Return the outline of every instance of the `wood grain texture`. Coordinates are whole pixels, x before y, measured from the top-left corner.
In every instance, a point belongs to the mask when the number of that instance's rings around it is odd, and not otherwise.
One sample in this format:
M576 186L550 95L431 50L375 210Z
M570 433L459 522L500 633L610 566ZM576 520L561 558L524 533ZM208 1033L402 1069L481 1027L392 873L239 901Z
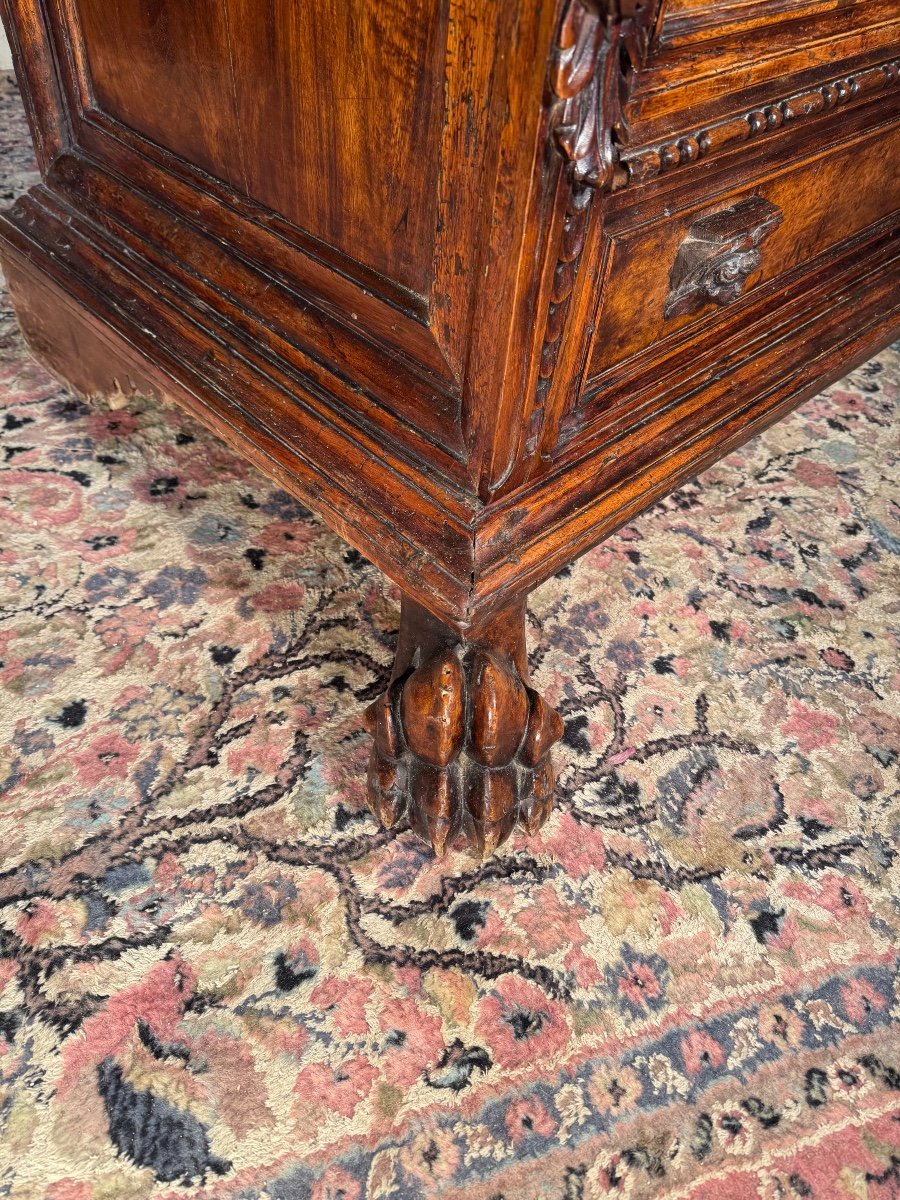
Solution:
M146 390L182 404L307 504L396 581L407 597L395 682L370 716L376 747L370 782L374 806L387 824L404 814L438 847L458 838L484 850L520 821L532 828L550 804L549 746L559 730L527 683L520 613L529 588L895 335L900 324L900 91L897 64L900 12L893 0L556 0L552 3L486 4L481 0L258 1L0 0L0 9L15 51L44 182L0 217L0 249L24 329L37 356L82 392Z
M431 251L436 225L438 147L442 98L440 78L446 35L445 6L426 0L388 0L376 7L362 0L319 0L315 5L282 0L261 7L257 0L202 0L186 5L175 0L84 0L77 10L96 107L274 211L315 238L422 296L431 285Z
M842 74L874 66L897 56L900 15L894 0L821 0L811 3L754 0L749 4L714 3L698 9L667 10L657 52L631 91L626 109L623 142L629 146L645 144L691 127L741 113L838 78Z

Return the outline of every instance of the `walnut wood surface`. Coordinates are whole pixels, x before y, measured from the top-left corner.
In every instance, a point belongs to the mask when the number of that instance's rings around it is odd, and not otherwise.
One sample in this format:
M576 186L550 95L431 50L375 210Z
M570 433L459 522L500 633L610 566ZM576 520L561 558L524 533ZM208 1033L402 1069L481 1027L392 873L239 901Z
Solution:
M466 649L492 637L534 584L890 339L900 325L900 146L900 10L894 0L588 0L484 4L484 0L216 0L1 0L44 180L0 218L0 248L26 334L37 355L82 391L148 389L183 404L313 509L386 572L440 626L462 674L444 661L466 703L461 727L441 708L429 728L443 727L452 759L413 770L405 756L426 743L414 723L445 690L443 668L418 678L408 710L396 710L408 780L398 792L420 831L491 841L463 820L508 823L522 809L525 766L516 758L515 786L476 801L441 774L464 757L492 773L474 749L500 735L470 712L470 696L486 694ZM511 730L522 725L522 694L511 683L502 710Z

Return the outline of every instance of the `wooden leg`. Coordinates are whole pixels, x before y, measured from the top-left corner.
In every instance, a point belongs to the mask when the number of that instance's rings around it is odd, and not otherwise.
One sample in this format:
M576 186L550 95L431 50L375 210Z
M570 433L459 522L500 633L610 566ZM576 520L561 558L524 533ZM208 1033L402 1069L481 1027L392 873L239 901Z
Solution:
M563 734L562 718L529 686L525 640L525 601L510 606L474 637L464 640L417 603L404 596L396 657L389 689L366 711L365 724L374 739L368 778L369 804L384 827L392 827L408 814L413 830L441 856L448 847L473 848L485 857L509 837L517 823L533 834L545 822L552 806L554 775L549 749Z

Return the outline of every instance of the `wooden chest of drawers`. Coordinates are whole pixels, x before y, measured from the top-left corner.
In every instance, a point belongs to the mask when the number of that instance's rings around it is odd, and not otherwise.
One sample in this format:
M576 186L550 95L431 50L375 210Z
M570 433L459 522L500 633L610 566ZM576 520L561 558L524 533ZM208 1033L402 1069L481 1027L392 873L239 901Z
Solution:
M36 355L83 393L147 391L176 399L312 508L399 584L406 596L393 682L366 718L375 738L370 775L371 804L385 825L406 819L440 851L455 841L489 852L517 823L537 829L552 804L550 749L562 724L527 682L523 606L529 589L659 497L891 339L900 312L900 8L892 0L192 0L1 0L45 181L0 218L0 250L24 331Z

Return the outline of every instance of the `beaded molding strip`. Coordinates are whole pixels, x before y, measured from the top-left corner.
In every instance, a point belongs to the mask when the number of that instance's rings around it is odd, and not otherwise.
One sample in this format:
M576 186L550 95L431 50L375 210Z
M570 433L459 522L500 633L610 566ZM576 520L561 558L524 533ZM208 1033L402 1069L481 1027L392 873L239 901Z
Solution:
M837 80L748 112L736 118L730 118L656 146L631 153L623 152L620 157L619 170L613 184L613 190L644 182L674 169L715 155L736 145L781 128L787 123L806 119L837 108L856 98L884 90L900 81L900 60L895 59L865 71Z

